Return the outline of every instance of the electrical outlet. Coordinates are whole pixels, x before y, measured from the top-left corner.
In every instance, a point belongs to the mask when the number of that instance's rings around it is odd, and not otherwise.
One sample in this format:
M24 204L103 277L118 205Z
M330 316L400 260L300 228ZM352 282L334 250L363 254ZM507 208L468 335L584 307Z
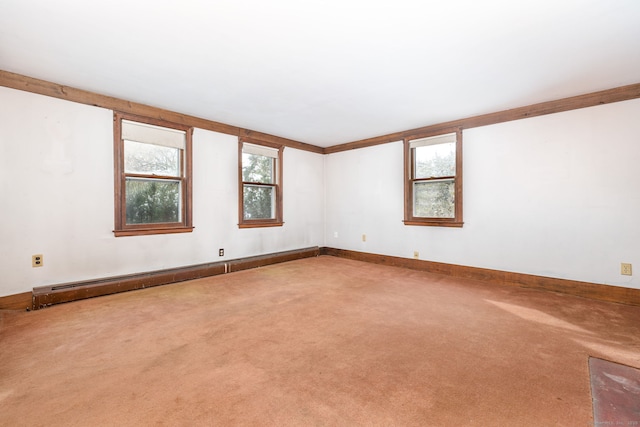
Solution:
M219 255L220 257L224 256L224 249L222 248L220 249L219 250Z
M419 259L419 253L418 251L414 251L413 255L414 259Z
M334 238L338 238L339 236L339 234L336 230L334 233Z
M366 242L366 234L362 234L362 242Z
M630 263L621 263L621 275L626 275L631 276L632 274L632 264Z
M32 267L42 267L43 265L43 256L42 254L38 254L36 255L32 255Z

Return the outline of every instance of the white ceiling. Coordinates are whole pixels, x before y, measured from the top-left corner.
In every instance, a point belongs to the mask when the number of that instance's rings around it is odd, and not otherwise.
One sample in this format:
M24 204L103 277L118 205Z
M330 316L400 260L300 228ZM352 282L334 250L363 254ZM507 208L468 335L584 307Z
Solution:
M392 0L121 0L99 1L73 0L0 0L0 69L321 146L329 146L447 121L640 82L640 0L448 0L430 1Z

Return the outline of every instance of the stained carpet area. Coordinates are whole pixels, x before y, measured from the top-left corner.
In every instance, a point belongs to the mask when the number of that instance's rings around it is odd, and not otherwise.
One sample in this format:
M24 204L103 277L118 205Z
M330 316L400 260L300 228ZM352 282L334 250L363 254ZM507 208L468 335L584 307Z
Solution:
M556 294L322 256L219 276L61 305L33 312L1 312L0 317L0 425L15 426L173 425L376 426L593 426L588 360L592 356L640 367L640 308Z

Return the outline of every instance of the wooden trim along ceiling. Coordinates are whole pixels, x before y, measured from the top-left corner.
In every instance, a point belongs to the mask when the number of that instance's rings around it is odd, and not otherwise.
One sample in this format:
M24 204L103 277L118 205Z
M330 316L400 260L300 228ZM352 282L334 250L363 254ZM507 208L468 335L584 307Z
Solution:
M485 281L501 285L506 285L550 291L591 299L629 305L640 306L640 289L629 288L562 279L518 273L427 261L367 253L326 247L321 247L319 255L327 255L384 265L423 271L455 277Z
M241 137L246 137L321 154L329 154L388 143L414 137L419 134L436 134L451 128L467 129L538 116L633 99L640 98L640 83L600 91L531 105L432 125L323 148L310 144L200 118L132 102L42 80L0 70L0 86L2 86L112 110L171 122Z
M46 81L0 70L0 85L11 88L93 106L109 109L114 111L136 115L148 118L160 120L241 137L249 137L302 150L323 154L323 148L309 144L217 122L128 101Z
M565 98L559 100L544 102L527 106L441 123L414 129L328 147L324 149L324 154L328 154L373 146L402 140L406 138L412 138L420 134L434 134L445 133L452 128L468 129L511 121L567 111L605 104L640 98L640 83L629 85L582 95Z

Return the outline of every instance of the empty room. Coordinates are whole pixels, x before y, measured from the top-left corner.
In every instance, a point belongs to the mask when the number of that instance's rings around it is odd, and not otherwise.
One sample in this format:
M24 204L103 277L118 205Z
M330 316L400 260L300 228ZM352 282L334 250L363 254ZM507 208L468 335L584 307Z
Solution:
M633 0L536 1L366 1L220 0L83 2L68 0L1 0L0 19L0 426L270 425L275 426L640 426L640 2Z

